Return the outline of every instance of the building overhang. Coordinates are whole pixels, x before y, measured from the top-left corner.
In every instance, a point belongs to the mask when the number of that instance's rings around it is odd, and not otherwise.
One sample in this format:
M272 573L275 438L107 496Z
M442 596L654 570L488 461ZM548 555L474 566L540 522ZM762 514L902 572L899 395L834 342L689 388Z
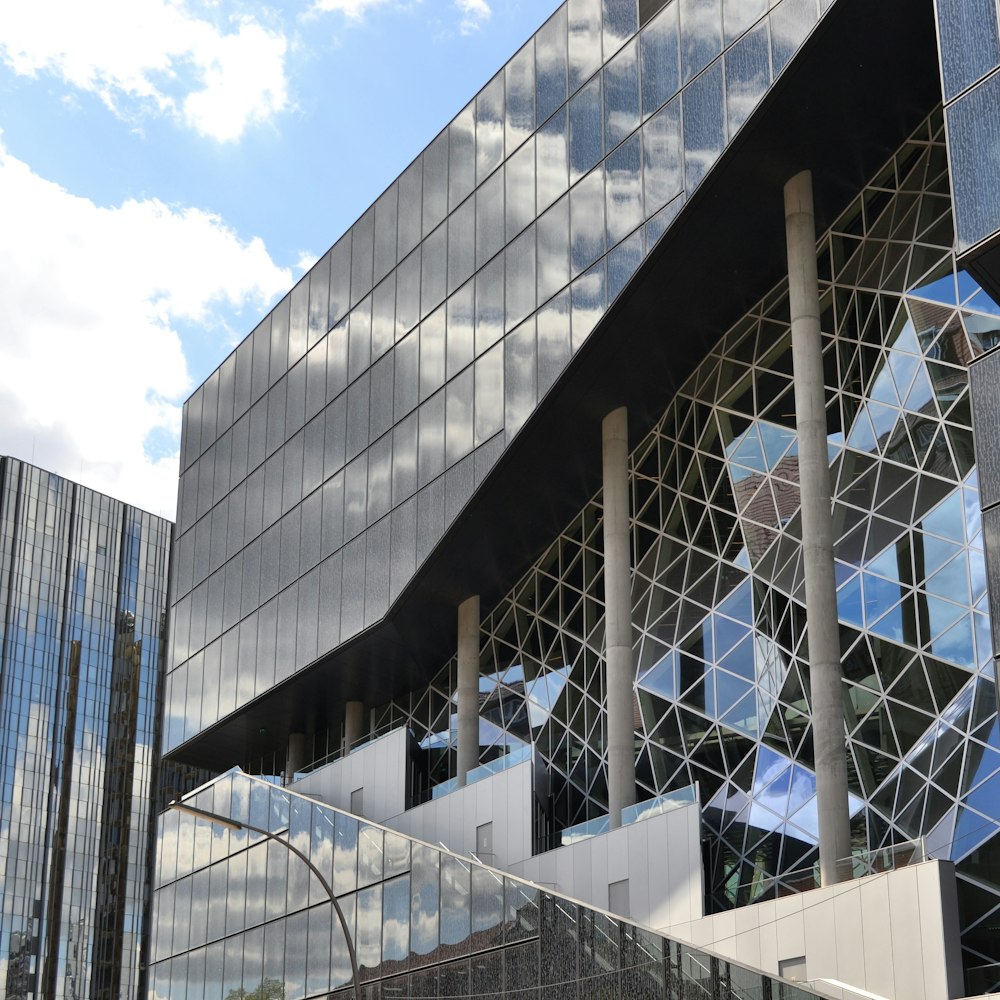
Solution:
M383 620L170 754L171 759L219 769L274 753L281 757L289 733L317 731L340 717L343 701L356 699L373 706L425 685L456 651L456 606L469 595L480 593L484 610L491 608L601 486L601 418L612 409L627 405L633 445L653 426L684 382L725 331L786 274L783 204L783 183L802 168L813 171L818 233L826 229L942 97L932 0L837 0L737 135L505 452Z

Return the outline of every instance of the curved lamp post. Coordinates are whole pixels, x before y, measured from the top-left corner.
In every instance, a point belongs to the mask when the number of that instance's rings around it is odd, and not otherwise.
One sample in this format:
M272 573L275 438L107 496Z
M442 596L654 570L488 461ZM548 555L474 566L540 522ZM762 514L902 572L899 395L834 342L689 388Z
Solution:
M359 968L355 949L345 917L338 900L330 883L306 855L289 841L265 829L174 800L166 808L192 815L231 830L245 830L262 836L283 846L303 862L317 879L327 893L339 919L344 935L352 966L354 1000L361 1000ZM331 959L333 950L331 938Z

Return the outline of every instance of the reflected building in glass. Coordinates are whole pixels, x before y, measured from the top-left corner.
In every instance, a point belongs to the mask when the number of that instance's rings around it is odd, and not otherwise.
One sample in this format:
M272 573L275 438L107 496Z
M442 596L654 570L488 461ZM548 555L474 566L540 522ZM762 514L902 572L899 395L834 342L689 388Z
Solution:
M1000 632L1000 557L990 547L1000 535L1000 313L991 272L1000 218L990 147L998 132L996 4L891 0L567 0L189 399L185 409L165 717L166 753L178 762L278 776L337 808L448 848L679 939L693 933L766 972L803 982L836 981L893 1000L983 992L1000 985L1000 747L995 668ZM908 981L905 952L885 964L892 974L850 969L848 944L835 969L820 945L768 956L720 938L716 917L741 906L746 922L816 885L829 811L818 802L831 768L817 761L832 728L843 740L842 855L859 885L940 871L949 982L937 993ZM697 804L699 853L664 843L662 888L655 851L601 848L604 863L545 860L645 836L679 802ZM814 405L828 472L829 554L818 558L802 517L816 496L802 403ZM812 378L800 374L791 349L804 259L814 267L819 336ZM812 173L810 245L792 244L782 190L805 169ZM816 707L820 633L837 646L834 717ZM500 809L457 820L469 784ZM824 604L806 582L825 558L831 588ZM159 956L175 970L182 950L170 945Z
M158 762L170 523L12 458L0 457L0 710L2 714L0 829L0 974L4 997L21 1000L109 1000L138 995L145 989L146 935L153 847L155 775Z

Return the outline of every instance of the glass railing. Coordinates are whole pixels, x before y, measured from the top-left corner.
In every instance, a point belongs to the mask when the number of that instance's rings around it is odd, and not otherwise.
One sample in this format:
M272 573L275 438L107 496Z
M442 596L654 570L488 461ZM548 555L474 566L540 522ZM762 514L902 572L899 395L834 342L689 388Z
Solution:
M465 785L470 785L503 771L532 758L532 747L529 743L509 751L504 755L482 764L467 773ZM459 786L457 777L454 777L433 787L431 791L431 799L439 799L456 790Z
M857 850L839 863L844 868L844 877L851 879L885 873L925 861L929 859L923 838L869 851ZM750 898L754 901L772 896L785 896L813 890L822 886L819 861L812 865L774 875L760 872L749 881L738 886L740 890L750 889Z
M625 827L639 821L653 817L693 803L698 802L698 787L696 783L635 804L623 809L621 826ZM560 846L567 846L609 832L610 827L608 815L603 815L564 829L560 833Z
M698 801L698 792L697 783L675 790L634 805L622 809L622 826L627 826L638 821L662 814Z

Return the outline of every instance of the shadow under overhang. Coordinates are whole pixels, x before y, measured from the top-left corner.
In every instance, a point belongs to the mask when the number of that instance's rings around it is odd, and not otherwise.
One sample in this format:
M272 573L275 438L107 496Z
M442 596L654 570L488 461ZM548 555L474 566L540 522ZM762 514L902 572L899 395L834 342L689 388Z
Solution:
M275 754L280 764L289 733L320 731L341 717L343 701L357 699L373 706L425 685L456 651L456 605L477 592L486 614L601 486L601 420L612 408L628 406L631 444L636 445L656 422L680 387L725 331L786 274L783 184L801 169L813 171L818 234L829 226L941 98L932 0L837 0L680 213L382 621L168 755L171 759L217 769Z

